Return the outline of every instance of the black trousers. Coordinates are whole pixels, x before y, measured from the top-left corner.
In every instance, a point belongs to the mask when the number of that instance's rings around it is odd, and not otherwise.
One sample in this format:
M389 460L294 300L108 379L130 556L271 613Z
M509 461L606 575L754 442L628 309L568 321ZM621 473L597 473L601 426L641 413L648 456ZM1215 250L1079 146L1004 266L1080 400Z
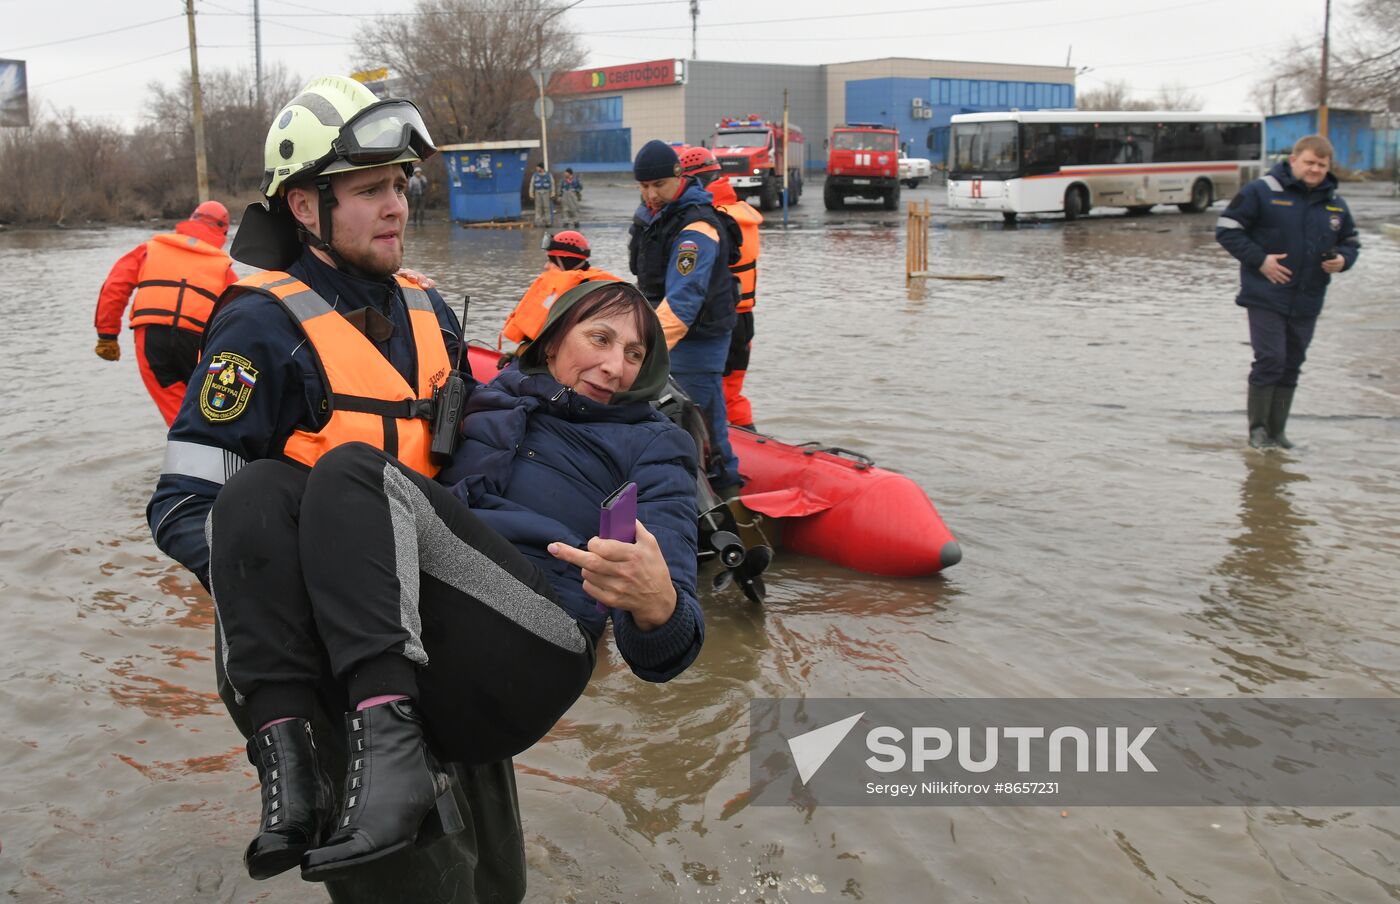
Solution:
M1248 319L1254 358L1249 379L1250 384L1258 386L1296 387L1302 365L1306 358L1307 349L1313 337L1317 316L1291 316L1256 307L1247 307Z
M219 655L230 687L248 706L254 728L273 718L310 715L318 689L329 680L344 690L344 709L377 694L406 694L420 703L435 751L444 759L482 765L520 753L545 735L584 690L597 655L588 637L558 604L544 575L445 488L368 445L348 443L323 456L311 472L273 459L250 462L230 480L216 499L207 527L211 557L210 582L222 637Z

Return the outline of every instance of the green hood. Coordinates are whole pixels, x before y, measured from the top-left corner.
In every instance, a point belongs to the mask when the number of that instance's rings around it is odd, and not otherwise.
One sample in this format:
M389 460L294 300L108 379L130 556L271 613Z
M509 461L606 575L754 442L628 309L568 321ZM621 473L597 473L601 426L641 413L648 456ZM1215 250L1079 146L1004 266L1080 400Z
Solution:
M630 390L615 394L611 403L652 402L659 398L666 386L670 368L669 355L661 325L649 303L644 302L645 314L655 322L653 338L648 347L645 359ZM551 307L539 336L530 346L537 345L541 348L547 343L555 326L565 313L591 293L608 286L623 285L636 291L632 285L622 280L591 280L574 287L561 296ZM521 353L521 371L527 374L549 373L547 365L543 360L527 364L526 358L533 358L525 348Z

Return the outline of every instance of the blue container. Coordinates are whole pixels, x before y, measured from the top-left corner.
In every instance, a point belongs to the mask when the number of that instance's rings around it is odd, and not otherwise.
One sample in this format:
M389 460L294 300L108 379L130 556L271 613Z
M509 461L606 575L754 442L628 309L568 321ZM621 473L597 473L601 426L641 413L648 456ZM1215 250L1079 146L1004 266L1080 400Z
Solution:
M441 147L449 183L450 215L454 221L471 223L518 220L521 215L521 185L527 171L527 161L531 150L539 147L539 140L514 140L450 145Z

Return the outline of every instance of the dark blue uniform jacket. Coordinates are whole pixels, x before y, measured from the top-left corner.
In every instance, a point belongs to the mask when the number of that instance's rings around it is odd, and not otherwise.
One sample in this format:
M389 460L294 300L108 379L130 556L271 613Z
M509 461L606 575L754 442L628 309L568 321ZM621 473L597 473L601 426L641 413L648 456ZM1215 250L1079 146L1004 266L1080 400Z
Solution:
M602 405L563 387L548 374L523 374L514 363L489 384L476 386L467 403L463 429L467 435L451 466L438 476L444 483L460 479L453 490L482 521L505 537L547 575L563 606L596 641L611 618L618 649L639 678L663 682L682 672L697 656L704 640L704 624L695 589L697 537L695 446L691 436L644 402ZM606 497L629 480L638 483L638 518L655 537L668 564L679 599L669 622L646 633L639 630L625 609L602 614L584 591L580 570L551 556L545 547L556 540L582 549L599 530L599 507Z
M1243 306L1260 307L1290 316L1315 316L1320 313L1331 276L1320 267L1324 253L1334 250L1343 257L1347 270L1355 263L1360 248L1355 225L1346 203L1337 194L1337 179L1329 172L1320 186L1312 190L1294 177L1286 160L1275 165L1267 175L1244 186L1216 222L1216 240L1241 262L1241 288L1236 302ZM1268 254L1287 254L1279 263L1292 271L1292 279L1282 286L1271 283L1257 270Z
M303 335L280 305L272 299L231 287L226 294L244 294L235 302L223 301L205 332L200 364L191 380L183 405L169 432L165 464L146 513L156 544L207 584L208 554L204 530L207 514L224 482L245 462L279 456L286 441L296 429L317 429L325 422L321 407L327 391ZM307 251L288 269L342 313L373 306L395 325L391 337L375 345L411 385L416 385L416 358L408 314L394 280L370 280L352 276L327 266ZM234 419L212 424L200 411L206 371L212 358L226 352L248 360L258 376L245 410ZM437 291L429 290L448 351L455 361L462 328Z

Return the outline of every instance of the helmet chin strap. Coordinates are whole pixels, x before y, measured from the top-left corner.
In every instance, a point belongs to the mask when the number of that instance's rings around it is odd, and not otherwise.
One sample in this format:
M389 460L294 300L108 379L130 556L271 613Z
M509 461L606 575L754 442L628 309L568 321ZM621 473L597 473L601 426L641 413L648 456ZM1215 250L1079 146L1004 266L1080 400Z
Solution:
M332 190L330 176L319 175L314 182L318 195L319 224L323 235L319 236L312 232L303 225L298 222L298 234L304 244L322 251L329 257L337 269L350 275L370 279L375 278L349 263L333 246L333 231L332 210L338 203Z

